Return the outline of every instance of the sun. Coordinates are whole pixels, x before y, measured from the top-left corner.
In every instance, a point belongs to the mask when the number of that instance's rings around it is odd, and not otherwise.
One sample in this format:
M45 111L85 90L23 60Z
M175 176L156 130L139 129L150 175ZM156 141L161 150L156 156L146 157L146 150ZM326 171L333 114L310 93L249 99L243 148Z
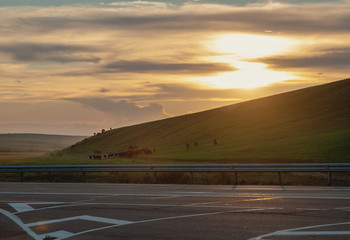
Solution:
M234 88L255 88L269 85L271 83L283 81L296 78L295 76L289 73L274 71L266 68L266 64L252 62L236 61L232 64L240 70L232 72L222 73L218 75L201 78L200 81L206 85L213 87L225 89Z
M293 49L298 43L298 41L294 39L272 36L245 34L225 34L214 38L208 45L208 48L217 52L217 56L211 57L211 61L216 61L225 62L237 69L236 71L223 73L213 76L203 77L197 80L208 85L220 88L253 88L265 86L272 83L297 78L291 73L283 72L269 69L266 64L259 62L259 58L260 58L272 55L283 54Z

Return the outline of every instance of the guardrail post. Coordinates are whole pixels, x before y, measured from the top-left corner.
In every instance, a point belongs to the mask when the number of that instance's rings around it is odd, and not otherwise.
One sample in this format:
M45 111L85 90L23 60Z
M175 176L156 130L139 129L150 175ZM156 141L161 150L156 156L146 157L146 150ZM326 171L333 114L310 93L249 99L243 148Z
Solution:
M49 174L49 181L52 182L53 180L51 172L47 173Z
M20 182L24 182L24 173L22 171L20 174Z
M331 186L332 184L332 173L330 170L328 173L328 186Z
M281 172L278 172L278 175L279 185L282 185L282 179Z
M193 172L190 172L190 180L191 182L189 183L194 184L194 179Z
M154 172L153 175L153 183L156 184L157 184L157 172Z
M85 182L86 182L86 175L84 170L82 173L82 181Z
M237 172L234 172L234 185L238 185L238 179Z

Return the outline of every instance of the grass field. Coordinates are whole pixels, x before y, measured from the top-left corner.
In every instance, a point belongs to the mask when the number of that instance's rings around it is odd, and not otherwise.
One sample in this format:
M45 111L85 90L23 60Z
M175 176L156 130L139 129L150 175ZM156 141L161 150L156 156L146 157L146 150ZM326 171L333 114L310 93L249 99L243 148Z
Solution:
M350 79L340 81L263 98L206 111L112 130L82 140L83 138L58 143L57 139L52 142L48 136L43 142L44 148L35 148L33 143L29 144L18 140L6 141L7 145L0 139L0 165L30 165L93 164L174 163L296 163L319 162L350 162ZM128 150L130 145L136 145L140 148L147 148L157 150L151 155L141 155L130 158L117 158L96 160L88 158L97 150L102 151L102 156L110 152L119 152ZM257 182L267 184L275 181L271 174L259 176L244 173L245 177L242 183L253 184ZM308 177L292 174L286 174L286 180L295 183L324 181L325 176L314 176ZM143 174L125 175L124 182L133 182L148 181L149 176ZM232 177L228 178L222 175L213 176L210 181L223 183L232 181ZM338 176L340 182L349 182L349 176L345 174ZM207 176L197 177L197 183L207 183ZM103 177L104 181L113 181L114 177L109 175ZM100 175L91 175L91 179L101 179ZM186 175L176 176L186 182ZM67 148L57 151L59 145ZM162 181L169 183L170 179Z
M12 142L7 140L7 147L1 139L7 135L0 135L0 164L18 164L22 163L12 153L22 153L26 155L25 164L85 164L108 163L260 163L275 162L279 163L298 162L350 162L350 79L340 81L263 98L206 111L107 131L78 142L83 139L63 138L59 141L49 136L41 139L41 149L33 143L29 144L22 140L14 138ZM136 145L140 148L156 149L155 153L148 155L141 155L131 158L92 160L88 158L96 150L100 150L103 156L109 152L118 152L128 150L129 145ZM68 148L55 153L51 152L64 147ZM46 155L42 158L37 158L39 152ZM26 138L36 138L33 134ZM6 147L13 150L6 152ZM74 139L76 143L72 147L66 147L74 144ZM213 144L216 139L217 145Z

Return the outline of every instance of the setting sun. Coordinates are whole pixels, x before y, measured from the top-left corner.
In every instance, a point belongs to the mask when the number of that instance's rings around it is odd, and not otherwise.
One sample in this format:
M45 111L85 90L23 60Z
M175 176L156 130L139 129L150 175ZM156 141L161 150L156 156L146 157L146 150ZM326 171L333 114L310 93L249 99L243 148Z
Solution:
M239 68L239 70L232 72L222 73L216 76L206 77L202 79L203 83L211 86L220 88L224 89L233 88L253 88L265 86L271 83L276 82L282 81L295 78L292 74L287 73L283 72L274 71L267 69L265 64L260 63L239 61L234 61L233 63L235 67Z
M213 49L219 54L214 59L217 61L228 63L237 69L236 71L223 73L213 76L201 78L200 81L210 86L226 89L229 88L253 88L265 86L271 83L295 78L292 73L281 72L268 69L266 64L260 63L255 59L267 56L281 54L287 52L292 49L293 46L297 45L297 41L280 37L246 34L226 34L216 38L209 44L209 48Z

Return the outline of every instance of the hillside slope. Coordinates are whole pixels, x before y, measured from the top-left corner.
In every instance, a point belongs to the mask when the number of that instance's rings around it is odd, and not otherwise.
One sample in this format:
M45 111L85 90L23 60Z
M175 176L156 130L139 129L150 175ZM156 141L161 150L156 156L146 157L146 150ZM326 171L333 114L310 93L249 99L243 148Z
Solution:
M277 162L305 161L350 162L350 79L327 84L303 89L245 102L197 113L108 131L81 142L68 149L64 150L62 154L69 155L90 156L95 149L105 152L117 152L127 150L129 145L136 145L140 148L146 147L157 150L153 155L141 155L137 157L156 159L210 160L225 159L235 162ZM217 145L213 144L216 139ZM188 149L185 143L189 144Z

